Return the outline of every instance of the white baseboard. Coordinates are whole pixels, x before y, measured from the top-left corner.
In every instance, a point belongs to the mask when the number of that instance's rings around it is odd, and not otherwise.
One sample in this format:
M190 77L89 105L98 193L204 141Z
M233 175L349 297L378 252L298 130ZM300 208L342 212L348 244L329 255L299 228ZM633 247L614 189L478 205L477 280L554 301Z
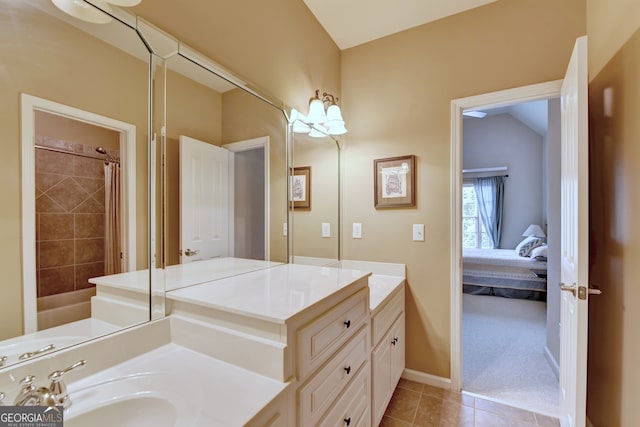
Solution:
M544 355L545 357L556 377L559 381L559 365L547 346L545 346Z
M405 368L401 377L405 379L418 382L432 386L441 388L446 389L451 389L451 381L450 379L437 376Z

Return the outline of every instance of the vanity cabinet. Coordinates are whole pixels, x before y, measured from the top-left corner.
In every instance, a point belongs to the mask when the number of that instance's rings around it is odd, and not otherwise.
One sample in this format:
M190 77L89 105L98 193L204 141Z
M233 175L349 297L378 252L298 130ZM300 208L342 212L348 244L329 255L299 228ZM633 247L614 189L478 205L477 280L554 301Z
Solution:
M371 356L373 386L372 395L372 421L374 426L379 425L404 369L405 363L405 326L404 303L404 284L373 314L372 323L373 350Z
M305 426L326 425L330 426L349 425L370 425L369 403L371 399L370 386L370 340L368 294L368 289L364 288L298 331L299 381L297 405L298 411L298 425Z
M176 342L215 358L279 381L291 383L290 413L286 416L286 402L282 401L283 408L266 415L260 421L263 425L334 426L378 426L405 366L404 265L397 274L370 274L367 269L357 270L288 264L168 292L167 305L172 322L172 329L181 332Z

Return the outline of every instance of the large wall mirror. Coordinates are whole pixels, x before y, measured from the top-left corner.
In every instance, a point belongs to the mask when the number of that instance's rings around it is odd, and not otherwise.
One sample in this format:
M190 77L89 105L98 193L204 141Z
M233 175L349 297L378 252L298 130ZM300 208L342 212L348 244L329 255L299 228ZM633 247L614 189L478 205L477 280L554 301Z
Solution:
M290 197L290 242L291 262L300 264L331 265L340 260L341 225L340 220L341 151L342 138L328 135L316 137L303 133L294 132L292 123L289 136L291 142Z
M50 0L0 0L1 75L0 104L5 154L0 159L5 184L0 190L4 202L1 211L3 283L0 287L0 366L7 366L165 315L165 291L290 262L294 244L305 257L339 259L339 148L334 139L292 138L288 130L283 104L142 19L114 7L107 13L87 4L96 15L96 24L78 20L58 10ZM295 227L288 224L299 211L289 208L289 173L297 166L310 166L314 201L311 209L301 210ZM323 224L328 224L330 237L322 237ZM295 148L295 164L288 153Z
M163 238L156 245L158 265L164 274L157 276L166 291L274 266L287 261L287 241L277 225L287 221L286 206L286 120L280 102L260 94L207 58L139 18L138 29L154 52L153 68L154 130L157 142L156 168L161 171L156 199L159 213L156 226Z
M4 184L0 188L2 201L0 227L3 240L1 251L3 280L0 289L0 364L6 366L150 319L149 303L123 313L111 311L108 295L101 295L92 281L96 277L125 273L138 274L139 299L149 301L149 266L148 203L148 98L149 52L132 25L95 10L99 23L80 21L58 10L49 0L0 0L0 65L0 101L3 156L0 161Z

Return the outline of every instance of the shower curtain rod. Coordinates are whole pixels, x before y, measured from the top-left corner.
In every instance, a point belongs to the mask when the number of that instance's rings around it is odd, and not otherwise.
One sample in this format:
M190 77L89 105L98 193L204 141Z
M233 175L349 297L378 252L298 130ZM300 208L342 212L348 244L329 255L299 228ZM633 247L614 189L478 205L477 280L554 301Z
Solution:
M60 153L73 155L81 157L99 160L104 160L102 161L113 163L120 164L120 162L116 160L117 161L110 161L102 156L95 156L88 154L74 152L61 149L44 146L39 145L35 143L34 148Z

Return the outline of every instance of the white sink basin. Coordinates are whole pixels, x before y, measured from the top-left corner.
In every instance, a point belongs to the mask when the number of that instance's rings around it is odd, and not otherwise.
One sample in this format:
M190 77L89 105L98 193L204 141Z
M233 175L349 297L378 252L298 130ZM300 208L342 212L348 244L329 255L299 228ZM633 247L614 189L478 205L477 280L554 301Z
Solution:
M115 401L69 418L65 417L64 423L65 427L84 427L88 426L97 427L111 427L115 426L124 427L139 427L144 426L167 427L172 427L177 425L177 412L172 403L164 399L153 396L130 396L124 399Z
M65 427L83 427L87 426L98 427L168 427L189 425L193 417L194 406L200 398L200 393L192 389L194 396L184 396L183 381L179 376L166 373L147 372L115 378L74 390L71 386L68 394L73 404L65 411L64 420Z

